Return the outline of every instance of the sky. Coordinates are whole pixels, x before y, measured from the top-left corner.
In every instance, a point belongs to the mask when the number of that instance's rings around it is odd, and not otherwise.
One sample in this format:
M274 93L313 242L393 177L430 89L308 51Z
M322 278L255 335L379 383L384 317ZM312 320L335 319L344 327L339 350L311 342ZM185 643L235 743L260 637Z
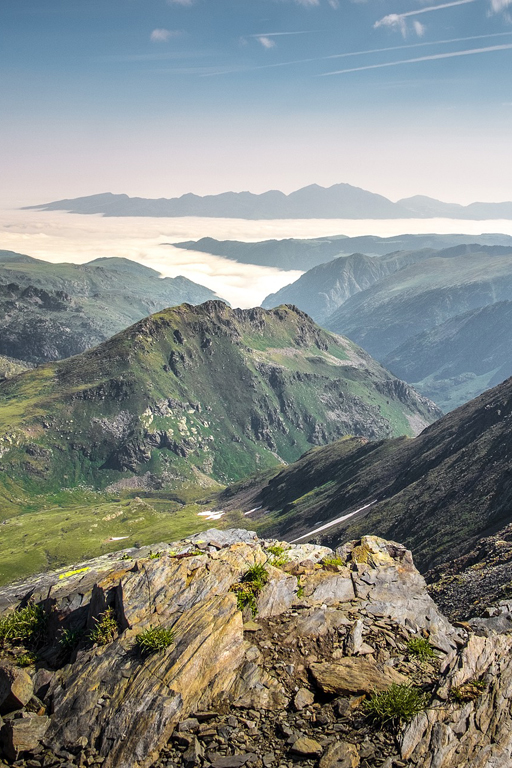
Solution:
M511 200L512 134L512 0L459 0L437 3L425 0L0 0L0 163L2 178L0 202L4 208L108 191L150 197L275 189L288 192L313 182L325 186L345 181L395 199L419 193L454 202Z

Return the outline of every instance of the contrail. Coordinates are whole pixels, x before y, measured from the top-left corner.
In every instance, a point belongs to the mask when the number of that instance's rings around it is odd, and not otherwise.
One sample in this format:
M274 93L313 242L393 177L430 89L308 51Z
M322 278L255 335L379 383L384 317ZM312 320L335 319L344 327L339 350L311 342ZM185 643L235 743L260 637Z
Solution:
M318 76L322 77L383 68L415 63L420 62L438 60L463 56L480 54L490 52L507 50L512 49L512 44L507 44L488 47L472 49L462 51L445 53L421 57L405 60L375 64L324 73Z
M477 0L456 0L453 2L422 8L404 13L396 14L390 14L375 22L374 27L375 28L388 24L390 20L396 21L407 17L457 6L475 2Z
M368 49L337 54L327 56L288 61L250 67L244 67L232 68L225 70L206 73L202 75L206 77L268 69L322 61L326 60L371 54L406 49L429 46L442 45L475 40L492 38L512 35L512 32L501 32L482 35L456 38L425 42L415 43L397 46L392 46L376 49ZM333 73L324 73L327 74L335 74Z

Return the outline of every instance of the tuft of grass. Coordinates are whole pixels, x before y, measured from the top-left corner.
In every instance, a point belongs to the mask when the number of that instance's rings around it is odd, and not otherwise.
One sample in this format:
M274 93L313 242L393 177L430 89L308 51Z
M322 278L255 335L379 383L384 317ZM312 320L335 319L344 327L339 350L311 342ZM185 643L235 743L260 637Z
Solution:
M59 643L62 648L67 651L72 651L78 644L83 635L82 630L72 630L66 629L62 631L62 632L58 640Z
M262 565L258 564L251 567L244 575L239 583L232 585L230 591L235 592L237 596L237 606L242 612L245 607L249 606L254 617L257 613L257 598L263 588L267 582L269 577L266 568Z
M347 564L339 557L324 557L321 564L325 567L335 569L343 566Z
M41 642L44 637L47 623L47 615L41 605L30 603L26 606L4 616L0 620L0 645L7 643L11 644L20 643L37 644Z
M172 630L164 627L150 627L137 635L136 640L137 648L142 655L149 655L165 649L174 643L174 634Z
M424 661L434 658L436 658L435 650L427 639L420 637L413 637L407 643L407 650L410 655L416 656L419 660Z
M19 667L28 667L36 664L38 660L38 655L32 652L28 651L21 654L15 658L15 664Z
M452 687L450 694L451 698L456 702L461 704L467 702L472 701L479 697L482 694L486 687L485 681L476 679L477 680L471 680L462 685L463 686Z
M114 609L109 606L98 618L94 618L95 625L89 634L89 639L95 644L102 645L106 645L114 640L118 633L119 629Z
M430 699L429 694L414 686L403 684L393 684L386 690L379 693L374 693L368 700L363 703L363 707L367 714L381 726L388 724L398 725L408 722L419 713L426 709Z
M160 558L162 553L160 551L154 552L151 549L148 556L150 560L151 559L156 559Z

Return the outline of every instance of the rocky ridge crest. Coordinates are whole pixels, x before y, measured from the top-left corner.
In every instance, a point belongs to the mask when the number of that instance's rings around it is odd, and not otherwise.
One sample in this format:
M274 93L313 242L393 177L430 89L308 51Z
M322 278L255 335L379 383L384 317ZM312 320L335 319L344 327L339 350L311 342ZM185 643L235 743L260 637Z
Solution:
M37 606L45 620L28 666L21 668L22 647L4 640L0 668L0 741L5 761L29 768L137 767L186 768L293 768L374 768L412 765L418 768L506 767L511 761L512 635L475 636L464 626L454 627L438 610L413 563L410 552L401 545L368 535L334 550L312 544L296 545L260 539L247 530L209 530L183 541L114 553L0 591L0 631L20 607ZM420 687L430 703L408 723L382 726L371 720L363 702L393 686ZM151 654L142 654L137 640L145 630L172 629L172 642ZM253 572L266 575L250 602L239 598L252 589L246 575ZM413 639L426 641L433 654L422 660L412 651ZM107 616L114 621L103 645L94 632Z

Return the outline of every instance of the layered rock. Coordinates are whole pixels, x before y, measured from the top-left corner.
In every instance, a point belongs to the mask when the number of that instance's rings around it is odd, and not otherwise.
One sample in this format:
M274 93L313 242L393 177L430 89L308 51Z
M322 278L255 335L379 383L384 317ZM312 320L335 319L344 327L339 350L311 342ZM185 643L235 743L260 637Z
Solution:
M32 666L19 670L20 648L4 639L0 689L5 720L0 735L5 760L29 759L29 767L102 765L106 768L166 767L265 768L296 762L323 768L409 764L427 768L455 768L467 765L504 766L511 753L509 699L512 695L512 638L505 636L477 637L451 625L437 610L407 550L399 544L368 536L335 552L325 547L260 540L251 531L208 531L180 542L118 553L77 565L72 571L48 574L33 582L12 585L0 592L0 622L31 601L44 607L46 624ZM419 687L434 692L430 706L406 726L390 730L372 723L362 705L376 691L386 691L392 685ZM141 653L140 633L160 629L173 631L153 653ZM421 638L432 652L424 662L413 654L410 641ZM107 616L112 623L102 636Z

